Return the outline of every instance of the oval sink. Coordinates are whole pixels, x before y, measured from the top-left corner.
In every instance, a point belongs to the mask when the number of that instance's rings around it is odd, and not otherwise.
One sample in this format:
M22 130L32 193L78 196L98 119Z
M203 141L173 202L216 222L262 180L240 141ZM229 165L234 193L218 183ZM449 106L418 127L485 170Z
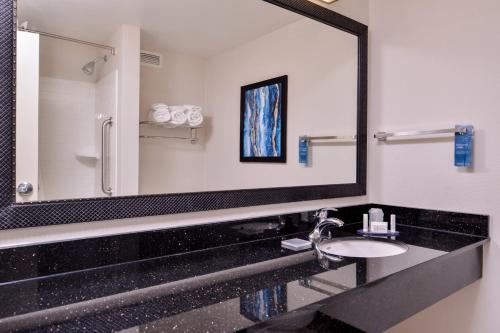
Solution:
M382 239L358 237L346 237L344 238L340 238L322 241L318 246L318 249L323 253L329 255L345 257L357 257L364 258L385 257L398 255L404 253L408 250L408 246L401 242L388 239Z

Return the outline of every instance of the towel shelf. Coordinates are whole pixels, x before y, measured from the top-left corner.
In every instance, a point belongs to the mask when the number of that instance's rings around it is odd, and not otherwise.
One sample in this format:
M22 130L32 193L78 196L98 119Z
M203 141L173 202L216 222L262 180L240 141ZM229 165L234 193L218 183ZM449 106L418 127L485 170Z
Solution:
M199 140L198 135L198 129L202 128L202 126L193 127L188 125L176 125L169 123L162 123L147 121L143 121L138 124L145 125L154 127L158 127L170 129L179 128L185 129L189 129L189 136L177 136L155 135L140 135L139 138L146 139L164 139L185 140L189 140L192 144L196 144Z
M170 129L175 128L183 128L198 129L204 127L202 126L191 126L188 124L177 125L170 123L164 123L149 121L142 121L138 124L143 125L145 125L157 127L168 128Z

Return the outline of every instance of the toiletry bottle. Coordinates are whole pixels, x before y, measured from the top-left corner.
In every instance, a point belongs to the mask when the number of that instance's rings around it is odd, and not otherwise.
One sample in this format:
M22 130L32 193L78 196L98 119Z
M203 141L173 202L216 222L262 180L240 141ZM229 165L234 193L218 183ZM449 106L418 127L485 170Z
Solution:
M363 230L364 232L368 232L369 230L369 221L368 214L363 214Z
M395 214L391 214L390 217L390 231L392 232L396 232L396 216Z

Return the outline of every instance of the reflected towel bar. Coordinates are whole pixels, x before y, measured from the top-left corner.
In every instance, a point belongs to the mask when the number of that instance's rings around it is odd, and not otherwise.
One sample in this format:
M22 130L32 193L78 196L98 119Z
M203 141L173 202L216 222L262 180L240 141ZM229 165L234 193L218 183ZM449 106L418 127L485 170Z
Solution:
M310 141L329 140L349 141L353 140L353 141L357 140L357 135L349 135L345 136L303 136L301 137Z
M456 128L439 129L431 130L408 131L396 132L378 132L374 134L374 138L378 139L380 141L385 141L388 139L386 138L395 137L418 136L427 135L440 134L455 133L464 134L468 131L466 127L460 127Z

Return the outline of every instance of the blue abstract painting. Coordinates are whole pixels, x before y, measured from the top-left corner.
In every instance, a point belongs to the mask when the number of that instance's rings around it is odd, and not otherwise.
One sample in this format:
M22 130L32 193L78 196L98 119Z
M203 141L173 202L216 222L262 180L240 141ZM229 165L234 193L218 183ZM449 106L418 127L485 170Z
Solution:
M264 81L261 87L259 83L243 87L242 92L241 140L240 155L242 161L285 162L285 153L284 134L285 130L284 117L286 110L286 77L282 77L272 80Z
M287 285L279 285L274 287L260 290L256 292L247 294L240 297L240 314L255 322L266 320L279 315L287 311Z

